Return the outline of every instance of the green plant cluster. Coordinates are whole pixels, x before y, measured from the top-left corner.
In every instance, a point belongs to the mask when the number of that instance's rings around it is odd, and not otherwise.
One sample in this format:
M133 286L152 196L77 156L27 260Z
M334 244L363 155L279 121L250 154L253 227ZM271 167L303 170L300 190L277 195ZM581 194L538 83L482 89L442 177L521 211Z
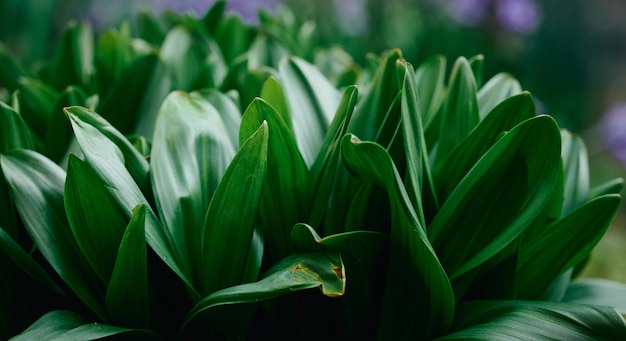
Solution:
M586 152L582 140L561 129L550 116L536 114L532 96L505 72L482 82L483 57L457 58L448 76L444 57L433 57L414 70L397 49L368 59L366 67L353 66L340 48L317 52L309 43L316 30L310 25L299 25L286 8L275 16L262 13L260 28L248 27L235 16L224 16L224 2L219 2L200 20L170 13L159 19L145 13L138 16L136 37L126 24L95 37L87 24L69 24L50 62L25 68L0 44L0 82L7 90L0 98L0 256L0 337L18 340L118 339L255 339L264 335L277 339L483 339L487 340L626 339L626 285L600 280L572 281L611 222L620 202L621 178L590 188Z

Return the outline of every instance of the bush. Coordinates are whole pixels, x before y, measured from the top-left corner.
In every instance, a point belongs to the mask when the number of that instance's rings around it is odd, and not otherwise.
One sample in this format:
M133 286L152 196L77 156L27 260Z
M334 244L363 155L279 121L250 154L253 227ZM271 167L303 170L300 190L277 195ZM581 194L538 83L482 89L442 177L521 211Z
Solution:
M23 66L1 47L0 81L7 90L0 108L2 124L0 242L2 272L1 337L17 335L14 340L126 338L167 339L245 338L314 339L621 339L625 337L626 285L600 280L573 281L615 215L620 200L621 178L590 189L585 147L580 138L560 129L552 117L536 114L532 96L505 72L481 83L482 56L456 59L448 77L444 58L435 56L414 70L396 49L357 68L339 48L316 52L309 42L314 30L294 24L286 8L276 16L262 14L260 29L247 26L236 17L223 15L224 2L218 2L201 20L170 13L159 19L144 13L138 17L138 37L132 37L128 24L101 34L95 42L88 25L72 23L62 35L53 59L37 71Z

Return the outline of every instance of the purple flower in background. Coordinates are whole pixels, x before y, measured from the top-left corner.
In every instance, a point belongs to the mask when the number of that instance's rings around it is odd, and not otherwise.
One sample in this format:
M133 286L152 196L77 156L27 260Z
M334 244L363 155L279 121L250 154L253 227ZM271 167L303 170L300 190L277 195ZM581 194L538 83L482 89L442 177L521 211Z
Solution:
M151 5L152 9L155 13L161 13L167 10L171 10L182 13L188 13L192 14L196 16L201 16L205 14L208 9L216 0L153 0Z
M470 26L476 26L480 24L487 15L491 0L451 0L446 2L445 9L448 15L454 20L463 25Z
M521 34L526 34L531 33L536 29L540 22L541 16L540 11L536 3L532 0L499 0L495 2L495 14L501 27L510 31Z
M352 36L358 36L367 32L369 20L366 8L366 0L360 0L346 1L344 0L333 0L333 5L337 18L337 22L342 31L346 34Z
M626 102L619 102L611 106L604 114L600 122L600 134L604 144L608 147L609 151L618 159L623 163L626 164Z

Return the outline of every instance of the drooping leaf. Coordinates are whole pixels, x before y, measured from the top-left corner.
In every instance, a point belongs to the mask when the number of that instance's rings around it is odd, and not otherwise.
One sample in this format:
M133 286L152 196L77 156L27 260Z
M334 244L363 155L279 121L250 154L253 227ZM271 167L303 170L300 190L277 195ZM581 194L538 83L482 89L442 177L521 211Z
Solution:
M551 197L560 169L560 134L554 120L546 115L527 120L518 125L500 139L475 165L452 192L434 218L428 229L428 235L447 273L454 279L474 268L479 266L502 250L530 225L542 211Z
M562 301L564 302L602 306L613 307L622 315L626 315L626 285L622 283L604 279L598 279L587 278L574 281L568 287Z
M461 57L456 60L451 72L447 96L441 118L437 154L437 160L441 160L446 156L467 137L472 130L479 122L479 112L476 94L476 83L470 66L466 58Z
M158 209L165 225L173 239L175 247L180 250L183 263L190 269L196 269L200 261L197 256L200 252L202 229L208 206L212 196L235 153L235 148L231 143L223 121L216 109L197 93L188 94L181 91L177 91L170 94L163 103L156 124L151 157L151 174Z
M200 291L204 296L224 288L255 280L257 276L250 278L243 277L247 274L258 274L258 269L255 271L245 270L249 260L249 253L256 252L251 246L262 190L266 175L268 159L268 124L263 122L256 132L244 143L231 162L215 192L208 208L201 236L200 263L198 269L200 277ZM251 261L260 267L260 261Z
M616 212L620 201L620 196L616 194L608 194L594 199L579 207L563 218L545 227L543 234L535 234L533 239L524 238L520 250L518 268L517 298L524 299L532 299L538 297L552 280L556 276L585 259L591 250L599 241L606 231Z
M451 324L454 311L454 298L448 278L441 265L411 204L401 179L389 155L380 145L370 142L361 142L354 136L346 135L341 142L342 157L349 170L368 182L372 182L385 188L388 194L392 209L391 228L389 238L389 259L387 277L378 335L386 338L399 339L418 336L426 338L445 332Z
M150 309L149 296L149 286L145 229L146 208L144 204L134 208L132 217L124 233L115 262L110 282L107 289L105 300L105 306L113 321L125 326L137 328L147 328L149 324Z
M146 330L130 329L107 325L100 323L89 323L85 318L74 312L63 310L56 310L45 314L23 332L11 339L15 341L44 340L48 341L77 340L95 340L113 336L129 336L130 338L142 340L159 339L158 335Z
M455 321L455 328L456 332L437 339L438 341L445 340L582 340L618 340L626 337L626 324L623 318L612 308L555 302L511 301L475 301L459 305Z
M213 293L197 303L187 316L183 324L182 339L187 335L184 331L194 329L201 325L205 333L229 318L230 317L215 312L221 312L218 308L236 304L255 303L291 293L295 291L316 288L320 288L324 295L333 297L344 295L346 280L344 267L340 256L335 253L313 253L311 254L296 254L282 260L271 268L260 281L226 288Z
M102 286L95 273L91 270L74 239L66 217L63 201L63 189L65 173L60 167L36 152L23 150L17 150L0 156L0 164L16 207L28 233L40 252L52 267L82 301L95 313L103 319L107 316L98 298L102 293Z
M619 194L622 190L624 186L624 178L615 178L617 179L610 180L604 183L602 183L593 187L589 190L589 198L592 199L603 195L610 194Z

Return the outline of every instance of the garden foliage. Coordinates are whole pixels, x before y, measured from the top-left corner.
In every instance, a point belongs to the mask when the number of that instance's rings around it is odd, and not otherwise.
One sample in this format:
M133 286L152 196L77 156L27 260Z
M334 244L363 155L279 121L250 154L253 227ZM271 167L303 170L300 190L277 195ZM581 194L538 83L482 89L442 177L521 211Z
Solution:
M482 56L454 60L448 73L445 59L436 55L414 69L397 50L369 58L366 67L354 66L340 49L314 50L314 27L297 24L286 8L276 15L261 13L260 28L247 26L238 17L224 15L224 2L219 2L201 19L169 13L160 18L144 13L138 16L134 36L128 23L95 36L87 24L71 23L60 37L53 59L35 68L24 66L0 44L0 84L7 90L0 98L0 227L0 339L15 336L14 340L126 338L165 339L254 339L266 334L275 339L549 339L626 339L626 285L600 280L573 281L618 210L621 178L590 188L585 146L580 138L560 129L552 117L536 113L532 97L512 76L502 72L481 83Z

